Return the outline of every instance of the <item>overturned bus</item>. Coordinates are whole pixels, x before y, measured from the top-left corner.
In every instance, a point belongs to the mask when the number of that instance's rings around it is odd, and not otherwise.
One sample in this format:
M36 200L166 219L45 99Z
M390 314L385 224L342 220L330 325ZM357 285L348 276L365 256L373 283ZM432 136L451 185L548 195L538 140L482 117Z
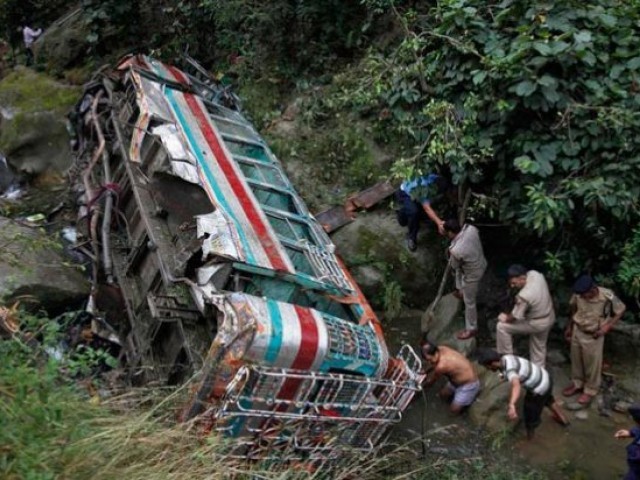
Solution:
M184 420L197 418L209 428L238 438L237 449L243 457L264 458L283 450L300 458L335 458L343 448L370 450L381 443L391 424L398 422L423 380L421 361L407 345L394 358L388 352L380 322L334 249L334 245L296 192L273 153L239 110L236 97L215 82L197 62L187 58L182 70L146 56L129 56L88 84L74 111L76 161L72 173L87 253L92 260L92 309L119 332L124 360L134 381L173 384L194 381L193 395L183 413Z

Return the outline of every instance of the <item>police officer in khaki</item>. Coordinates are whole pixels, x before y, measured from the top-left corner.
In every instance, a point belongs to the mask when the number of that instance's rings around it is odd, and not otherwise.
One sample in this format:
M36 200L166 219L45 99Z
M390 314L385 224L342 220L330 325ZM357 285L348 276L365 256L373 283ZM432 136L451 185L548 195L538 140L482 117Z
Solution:
M576 401L583 405L588 405L599 390L601 379L604 337L625 312L626 307L611 290L598 286L590 275L583 275L578 278L573 286L573 294L570 300L570 305L572 312L571 320L565 332L565 338L571 342L571 368L572 384L563 390L563 395L572 396L582 392Z
M465 305L465 329L456 334L458 339L465 340L473 338L478 332L476 299L479 285L487 266L487 262L485 257L477 228L466 223L461 227L457 219L447 219L443 225L445 234L451 241L448 251L450 262L455 274L455 285L458 298L462 297Z
M524 266L516 264L508 268L509 286L520 289L516 296L515 305L510 313L503 312L499 314L497 328L497 351L502 355L513 354L512 334L529 335L530 361L543 368L545 364L548 334L555 321L555 314L551 295L546 280L542 274L534 270L527 270Z

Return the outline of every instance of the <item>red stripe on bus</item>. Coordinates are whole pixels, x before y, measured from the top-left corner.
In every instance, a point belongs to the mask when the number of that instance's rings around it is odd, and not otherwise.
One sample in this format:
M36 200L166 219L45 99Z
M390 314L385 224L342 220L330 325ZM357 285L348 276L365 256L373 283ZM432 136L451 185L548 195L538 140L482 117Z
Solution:
M309 309L294 305L300 325L300 330L301 340L297 354L291 366L292 369L303 370L310 370L316 357L319 347L319 334L318 327L312 313ZM301 382L301 379L287 379L280 390L278 398L289 400L293 398Z
M185 93L183 95L191 111L195 117L202 132L219 165L226 177L234 193L238 199L249 221L252 225L272 265L275 270L290 271L283 260L267 227L259 214L253 201L253 196L247 190L238 176L217 137L211 125L208 117L202 109L193 94ZM187 80L183 73L174 67L166 66L179 82L186 84Z

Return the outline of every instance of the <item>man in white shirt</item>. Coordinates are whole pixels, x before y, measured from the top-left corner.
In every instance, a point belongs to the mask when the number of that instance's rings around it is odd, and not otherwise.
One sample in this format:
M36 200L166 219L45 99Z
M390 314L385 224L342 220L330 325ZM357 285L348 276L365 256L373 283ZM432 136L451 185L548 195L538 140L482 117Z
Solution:
M34 42L42 33L42 29L38 29L34 30L28 26L25 25L21 27L23 39L26 51L26 65L28 66L32 64L34 60L34 56L32 46Z
M553 388L552 380L547 370L523 358L512 355L502 355L494 350L484 348L477 352L478 363L493 371L498 371L501 375L511 386L507 414L508 418L513 421L518 419L516 404L521 395L521 390L525 389L524 408L524 421L528 439L532 439L536 428L540 425L542 412L545 407L550 410L555 421L564 426L568 426L569 422L559 405L555 400L552 392Z

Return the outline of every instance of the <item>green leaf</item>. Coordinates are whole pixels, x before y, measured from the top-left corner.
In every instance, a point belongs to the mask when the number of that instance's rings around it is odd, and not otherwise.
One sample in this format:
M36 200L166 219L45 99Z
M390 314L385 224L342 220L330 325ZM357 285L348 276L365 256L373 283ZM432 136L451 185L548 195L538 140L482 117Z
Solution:
M537 83L543 86L547 87L551 87L555 88L558 84L557 79L547 74L545 74L537 80Z
M533 47L536 50L542 55L544 56L548 56L552 55L553 52L551 47L546 43L542 42L534 42Z
M474 84L474 85L478 85L482 83L485 79L487 76L487 72L485 71L475 71L477 72L473 74L472 80Z
M586 43L591 42L592 38L592 35L590 31L584 30L579 31L581 32L574 33L574 40L578 43Z
M636 57L635 57L628 61L626 65L630 70L634 70L638 69L639 66L640 68L640 56Z
M616 26L617 22L617 18L611 15L602 13L598 17L603 25L611 28Z
M569 48L570 44L566 42L562 41L553 41L549 43L551 50L551 51L553 55L557 55L565 51Z
M624 70L625 66L618 64L617 64L613 66L609 72L609 77L613 79L618 79L620 75Z
M530 173L535 173L537 170L537 166L528 155L523 155L514 159L514 165L520 172L525 174Z
M528 80L524 80L518 84L515 89L515 93L519 96L523 97L527 97L531 95L536 89L536 85L532 82Z
M553 217L549 215L549 216L546 217L546 226L549 231L553 229L554 227L554 221Z
M592 52L586 51L582 57L582 59L586 64L590 66L594 66L596 63L596 58L593 54Z
M554 104L560 100L560 95L555 88L543 87L542 89L542 93L547 101L551 104Z

